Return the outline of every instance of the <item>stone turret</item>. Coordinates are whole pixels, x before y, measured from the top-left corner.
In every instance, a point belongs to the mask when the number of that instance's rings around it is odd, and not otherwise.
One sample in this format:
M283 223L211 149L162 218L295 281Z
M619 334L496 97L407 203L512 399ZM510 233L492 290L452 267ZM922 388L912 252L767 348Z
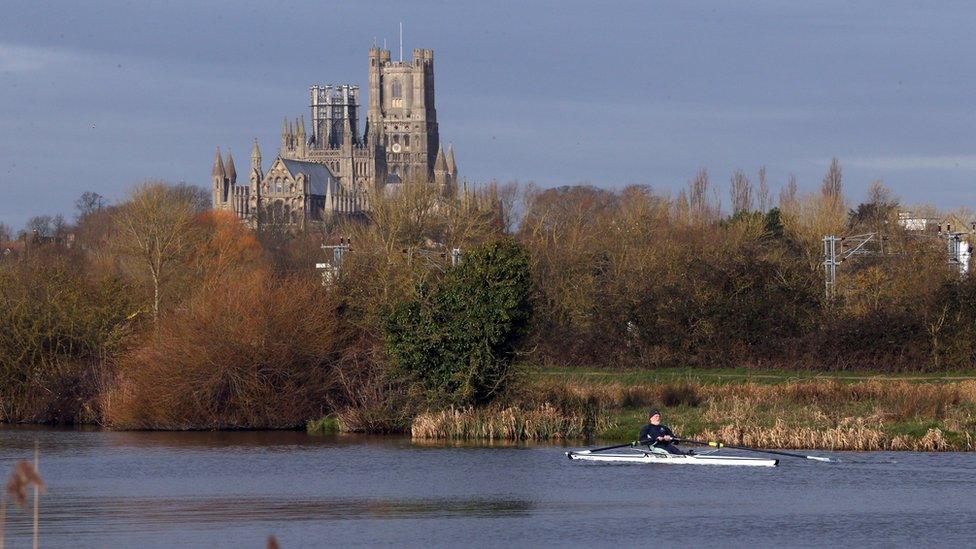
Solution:
M251 169L261 171L261 166L262 158L257 139L255 137L253 144L251 155Z
M308 144L305 131L304 119L304 115L302 115L296 124L296 134L295 141L296 139L295 147L300 153L301 157L304 158L307 154Z
M212 171L212 177L218 177L222 179L225 177L226 173L222 159L219 146L216 151L216 154Z
M212 175L212 202L214 208L219 208L226 204L229 188L225 167L221 157L221 153L218 146L216 153L211 175Z
M225 170L225 176L228 180L231 186L235 185L236 183L237 174L233 159L232 154L230 150L228 150L228 153Z
M433 169L435 183L445 189L450 184L448 167L442 147L439 147Z
M453 144L450 144L448 150L446 161L446 163L451 185L456 185L458 172L455 160L454 152L453 148Z
M283 122L281 137L281 151L283 152L288 149L289 141L289 137L290 131L288 121L286 116Z

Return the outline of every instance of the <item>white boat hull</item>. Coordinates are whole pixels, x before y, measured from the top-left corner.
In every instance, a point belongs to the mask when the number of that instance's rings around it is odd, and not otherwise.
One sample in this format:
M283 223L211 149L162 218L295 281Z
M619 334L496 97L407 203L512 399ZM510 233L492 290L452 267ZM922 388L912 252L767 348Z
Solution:
M566 452L567 457L572 460L576 460L611 463L632 463L678 465L716 465L766 467L775 467L778 463L778 459L757 458L733 456L723 456L707 454L697 455L680 455L643 452L639 453L635 452L622 453L579 451L581 452Z

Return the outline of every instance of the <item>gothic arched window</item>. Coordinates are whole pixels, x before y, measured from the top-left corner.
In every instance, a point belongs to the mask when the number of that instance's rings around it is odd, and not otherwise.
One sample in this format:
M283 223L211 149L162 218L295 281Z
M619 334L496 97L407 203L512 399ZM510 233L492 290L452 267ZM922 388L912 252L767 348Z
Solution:
M404 135L404 145L405 147L409 147L410 145L410 136L408 135Z
M394 79L391 86L392 90L391 94L393 99L398 99L402 97L402 87L401 83L399 79Z

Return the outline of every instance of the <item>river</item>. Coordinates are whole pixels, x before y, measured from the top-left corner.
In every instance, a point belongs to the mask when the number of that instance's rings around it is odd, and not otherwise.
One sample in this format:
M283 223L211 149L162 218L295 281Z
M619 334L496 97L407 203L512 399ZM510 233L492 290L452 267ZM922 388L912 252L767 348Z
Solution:
M395 437L313 436L295 432L155 433L0 428L0 468L4 481L16 460L31 457L36 440L40 450L40 471L49 489L40 498L41 547L263 547L269 535L274 535L282 548L359 545L521 547L558 546L847 546L972 545L976 520L976 454L820 453L841 460L830 464L784 458L777 469L594 464L568 461L559 445L480 447L412 444L409 439ZM30 513L14 507L8 510L7 547L30 546Z

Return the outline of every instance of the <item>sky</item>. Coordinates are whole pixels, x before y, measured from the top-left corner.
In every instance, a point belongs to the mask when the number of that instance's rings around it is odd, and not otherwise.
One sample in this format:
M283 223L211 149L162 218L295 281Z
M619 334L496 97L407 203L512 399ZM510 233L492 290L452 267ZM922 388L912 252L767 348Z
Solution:
M752 175L765 165L773 193L794 173L803 192L816 189L833 156L839 158L845 174L845 191L854 202L863 199L870 182L881 179L904 203L924 203L947 209L976 204L976 5L969 2L789 2L771 1L506 2L428 1L392 2L262 1L140 2L3 0L0 21L0 221L18 230L34 214L73 214L75 198L93 190L116 202L134 185L152 178L207 186L215 148L233 151L238 168L247 165L253 137L260 141L266 168L278 146L282 117L307 116L308 86L318 83L367 83L367 49L385 40L397 58L398 26L402 21L405 56L415 47L435 50L436 105L442 142L454 144L460 176L471 181L530 181L545 187L581 183L610 188L642 183L664 192L676 192L702 167L723 190L735 168Z

